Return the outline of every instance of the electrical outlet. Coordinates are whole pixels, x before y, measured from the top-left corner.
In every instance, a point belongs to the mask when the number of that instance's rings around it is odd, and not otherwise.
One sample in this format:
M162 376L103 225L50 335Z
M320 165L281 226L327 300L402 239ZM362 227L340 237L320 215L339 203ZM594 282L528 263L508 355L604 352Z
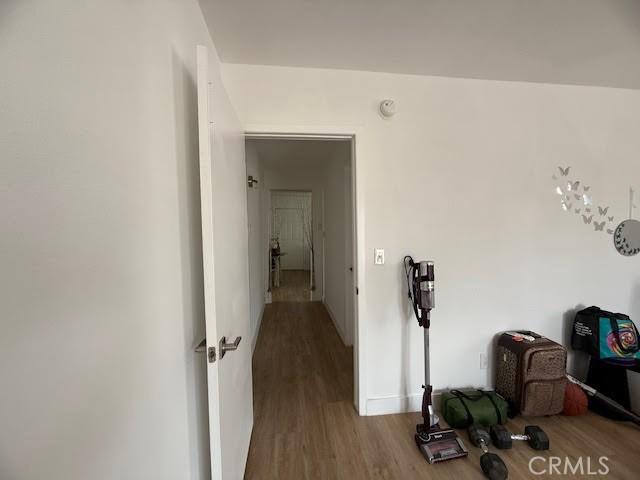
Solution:
M486 370L488 367L488 357L486 353L480 353L480 369L482 370Z
M375 249L375 264L378 265L382 265L385 263L384 256L384 249Z

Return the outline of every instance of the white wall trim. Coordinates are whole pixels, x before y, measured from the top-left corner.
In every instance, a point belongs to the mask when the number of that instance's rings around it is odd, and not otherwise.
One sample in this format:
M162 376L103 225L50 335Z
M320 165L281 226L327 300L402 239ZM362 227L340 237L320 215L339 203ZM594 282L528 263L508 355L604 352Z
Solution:
M343 328L342 328L336 320L335 316L328 304L323 300L322 302L326 309L337 331L342 342L345 346L349 346L349 345L346 340L346 335Z
M249 441L245 443L242 448L243 452L242 458L244 458L244 463L242 467L242 472L246 472L246 469L248 461L250 446L251 440L251 436L249 436Z
M257 345L257 340L259 335L262 322L266 305L263 301L260 314L258 317L258 321L254 332L253 337L251 340L252 344L252 356L255 351L256 343Z
M245 138L273 138L307 140L316 139L352 139L352 172L354 211L353 221L355 226L354 245L356 252L353 257L356 261L354 265L354 288L359 291L354 303L354 403L359 415L367 415L367 388L366 335L366 323L365 246L365 197L364 193L365 159L362 140L364 131L363 127L346 125L334 126L300 126L249 124L245 127Z
M415 412L420 412L422 403L422 393L414 393L416 394L378 397L372 397L367 400L367 415L371 416ZM436 410L440 411L440 402L442 392L434 392L432 396L433 405Z

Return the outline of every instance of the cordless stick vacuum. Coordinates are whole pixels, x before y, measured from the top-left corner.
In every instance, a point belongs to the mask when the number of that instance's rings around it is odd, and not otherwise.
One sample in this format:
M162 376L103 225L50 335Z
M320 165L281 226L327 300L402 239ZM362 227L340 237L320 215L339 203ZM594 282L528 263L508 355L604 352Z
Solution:
M454 430L450 429L442 429L439 425L439 419L434 411L432 403L432 393L433 389L430 380L429 345L430 311L435 307L434 294L434 263L428 261L414 262L411 256L406 256L404 260L405 272L407 277L408 295L418 322L424 333L424 349L425 379L421 410L423 422L416 426L415 440L418 447L429 463L433 464L439 462L467 456L468 452L463 443Z

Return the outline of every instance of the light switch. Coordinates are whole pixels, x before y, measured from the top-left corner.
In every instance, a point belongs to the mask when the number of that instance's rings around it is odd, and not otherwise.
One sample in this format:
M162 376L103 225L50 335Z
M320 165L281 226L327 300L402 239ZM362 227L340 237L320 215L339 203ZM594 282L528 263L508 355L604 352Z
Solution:
M384 249L375 249L375 264L378 265L382 265L385 263L384 256Z

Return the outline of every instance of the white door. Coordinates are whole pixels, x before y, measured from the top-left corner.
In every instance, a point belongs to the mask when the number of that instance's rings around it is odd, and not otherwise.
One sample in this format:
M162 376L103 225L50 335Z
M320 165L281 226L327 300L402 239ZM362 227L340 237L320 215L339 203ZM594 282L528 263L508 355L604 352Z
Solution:
M284 255L281 258L281 268L284 270L305 270L305 245L302 218L302 209L298 208L282 208L276 207L274 210L274 219L276 236L279 240L281 251Z
M205 47L197 46L197 84L203 260L206 334L210 449L212 480L235 480L243 477L253 422L251 368L251 348L248 304L248 263L246 194L245 190L246 172L244 162L238 162L239 157L244 159L244 141L240 134L229 135L227 126L214 133L213 118L215 96L209 81L208 51ZM241 338L236 348L223 354L222 336L231 345L237 338Z
M311 261L309 244L312 226L311 221L311 192L275 191L272 195L272 230L273 236L278 238L283 255L281 259L281 268L285 270L309 270Z

